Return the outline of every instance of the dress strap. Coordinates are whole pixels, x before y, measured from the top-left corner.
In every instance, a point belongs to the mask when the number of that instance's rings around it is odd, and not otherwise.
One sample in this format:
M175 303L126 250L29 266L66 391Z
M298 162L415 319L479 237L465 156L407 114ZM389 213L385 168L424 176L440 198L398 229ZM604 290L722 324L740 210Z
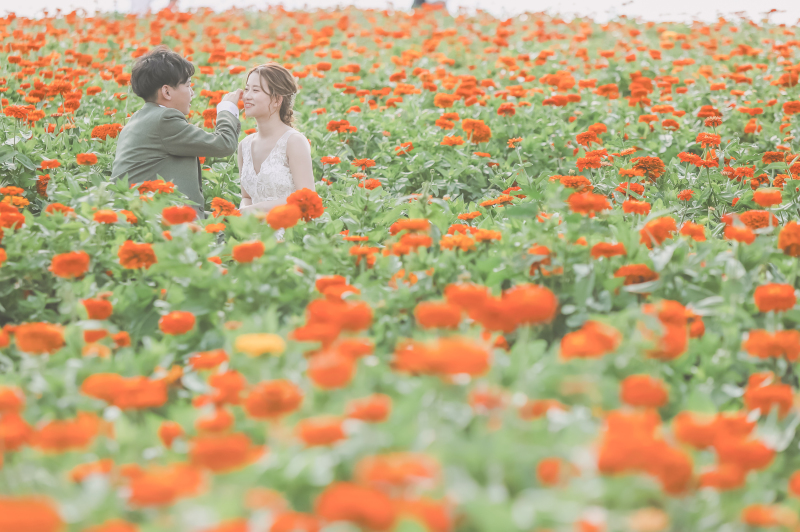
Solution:
M288 142L288 138L290 138L293 133L300 133L293 129L290 129L282 135L278 142L280 145L281 151L279 152L282 156L284 164L288 164L288 156L287 152ZM276 152L278 151L276 148Z
M252 161L251 146L253 138L252 134L246 137L242 142L243 156L243 167L242 171L245 171L246 168L252 168Z
M282 136L279 140L279 142L288 142L288 138L292 135L291 134L296 132L296 130L292 129L290 129L282 135Z

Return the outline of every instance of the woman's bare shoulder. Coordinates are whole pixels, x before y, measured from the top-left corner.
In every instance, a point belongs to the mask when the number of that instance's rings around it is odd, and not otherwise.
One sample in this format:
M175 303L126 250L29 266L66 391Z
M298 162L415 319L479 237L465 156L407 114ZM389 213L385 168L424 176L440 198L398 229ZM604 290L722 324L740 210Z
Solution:
M305 135L301 132L293 129L293 133L288 136L287 143L287 147L295 146L299 147L308 146L310 142Z

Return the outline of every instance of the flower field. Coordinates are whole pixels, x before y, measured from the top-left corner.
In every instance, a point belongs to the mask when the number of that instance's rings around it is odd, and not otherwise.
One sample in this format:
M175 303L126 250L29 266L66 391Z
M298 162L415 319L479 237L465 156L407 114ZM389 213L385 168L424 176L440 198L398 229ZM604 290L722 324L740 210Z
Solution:
M745 20L685 24L571 21L534 14L501 21L486 14L449 16L444 10L289 12L274 8L268 12L163 12L141 19L116 15L0 19L0 326L0 532L263 532L320 531L613 532L800 530L799 331L800 184L798 35L795 28ZM275 60L293 72L301 88L295 103L296 127L311 141L317 192L301 191L266 217L240 216L237 160L202 158L207 219L201 221L170 182L110 182L117 135L141 104L128 85L134 59L162 42L197 64L190 121L211 130L220 97L244 84L243 73L254 64ZM256 123L243 117L243 137Z

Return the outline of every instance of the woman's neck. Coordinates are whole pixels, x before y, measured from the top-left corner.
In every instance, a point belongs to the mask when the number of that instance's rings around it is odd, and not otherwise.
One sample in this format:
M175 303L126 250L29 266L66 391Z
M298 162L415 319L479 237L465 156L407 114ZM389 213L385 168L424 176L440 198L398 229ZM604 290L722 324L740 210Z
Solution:
M258 132L258 136L264 138L271 136L275 132L284 129L285 125L276 114L267 118L256 119Z

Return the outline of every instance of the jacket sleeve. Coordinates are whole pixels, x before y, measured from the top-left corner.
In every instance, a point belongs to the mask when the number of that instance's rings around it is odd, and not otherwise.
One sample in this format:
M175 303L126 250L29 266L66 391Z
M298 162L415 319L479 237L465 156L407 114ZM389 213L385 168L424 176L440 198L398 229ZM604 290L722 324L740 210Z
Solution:
M167 109L162 115L159 125L160 137L165 151L171 155L200 157L204 156L217 157L226 157L236 152L241 125L238 118L229 113L224 112L218 114L215 132L207 132L189 123L181 112L173 109Z

